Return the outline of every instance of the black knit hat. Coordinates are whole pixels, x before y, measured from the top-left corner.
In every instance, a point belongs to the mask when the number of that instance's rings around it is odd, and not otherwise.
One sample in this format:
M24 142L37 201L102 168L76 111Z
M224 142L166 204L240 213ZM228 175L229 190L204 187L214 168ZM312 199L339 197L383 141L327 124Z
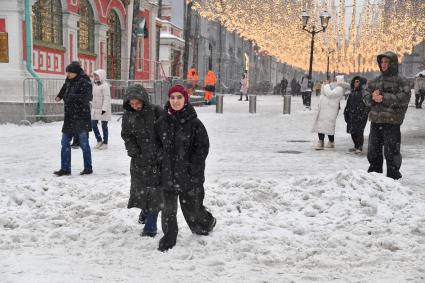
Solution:
M77 74L81 74L82 72L83 71L79 62L74 61L66 67L66 72L74 73Z

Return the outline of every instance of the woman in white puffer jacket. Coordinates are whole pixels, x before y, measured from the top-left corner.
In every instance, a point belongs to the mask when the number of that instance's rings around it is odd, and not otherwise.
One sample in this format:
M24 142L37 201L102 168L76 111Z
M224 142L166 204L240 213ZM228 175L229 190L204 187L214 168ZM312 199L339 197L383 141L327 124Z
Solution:
M93 131L97 140L96 149L107 149L108 141L108 123L111 119L111 102L110 89L109 85L106 81L106 73L104 69L99 69L94 72L93 76L94 80L93 85L93 96L91 112L92 126ZM101 121L102 126L103 140L98 128L98 121Z
M348 83L344 82L344 76L336 76L336 83L326 84L322 85L321 94L319 102L318 112L315 119L312 131L318 133L319 141L316 147L317 150L321 150L325 148L324 144L325 135L328 135L329 141L326 148L335 148L334 137L335 133L336 121L340 107L340 101L344 95L345 89L349 87Z

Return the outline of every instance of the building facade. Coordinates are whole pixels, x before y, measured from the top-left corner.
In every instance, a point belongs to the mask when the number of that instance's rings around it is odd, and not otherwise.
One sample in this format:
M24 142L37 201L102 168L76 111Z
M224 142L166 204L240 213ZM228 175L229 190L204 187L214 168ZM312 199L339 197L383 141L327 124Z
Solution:
M133 1L127 0L32 0L28 1L22 0L11 1L7 0L0 0L0 79L3 85L12 86L12 93L3 87L0 90L0 101L17 100L22 96L22 79L30 76L27 70L26 62L27 54L27 44L25 10L29 8L31 16L31 34L32 68L41 78L63 78L65 74L65 68L71 61L79 61L87 74L91 75L95 69L101 68L106 70L108 79L128 79L129 73L131 34L133 7ZM155 41L156 29L155 22L157 10L157 6L147 1L140 1L139 17L143 26L142 31L137 38L135 79L153 79L153 61L155 57ZM25 6L29 1L29 7Z

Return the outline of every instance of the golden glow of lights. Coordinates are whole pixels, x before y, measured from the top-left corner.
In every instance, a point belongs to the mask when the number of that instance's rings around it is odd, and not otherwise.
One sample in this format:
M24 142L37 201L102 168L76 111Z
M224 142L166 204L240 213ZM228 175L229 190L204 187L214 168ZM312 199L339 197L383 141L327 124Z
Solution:
M192 0L193 8L202 16L210 20L220 22L228 31L235 31L245 38L252 40L260 49L277 58L282 62L304 69L308 69L311 35L302 30L301 13L306 9L310 14L309 26L320 27L319 14L326 9L332 17L326 31L316 35L314 53L314 72L325 72L327 65L327 56L330 55L331 70L345 73L377 70L376 55L385 51L395 51L401 59L403 55L412 53L412 48L425 40L425 1L409 0L363 0L361 6L358 0L306 0L302 1L294 0ZM346 19L348 15L352 19L346 29Z

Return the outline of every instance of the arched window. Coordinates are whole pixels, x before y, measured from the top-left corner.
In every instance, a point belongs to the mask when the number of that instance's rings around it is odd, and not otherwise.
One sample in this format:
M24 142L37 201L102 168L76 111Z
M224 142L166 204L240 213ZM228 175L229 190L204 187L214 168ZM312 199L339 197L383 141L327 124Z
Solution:
M39 0L32 6L33 14L33 20L32 24L33 30L33 36L34 40L38 41L42 41L47 43L51 43L59 45L62 45L63 41L63 36L62 11L61 0Z
M91 6L87 0L80 0L79 11L80 18L78 23L79 27L78 35L79 51L85 51L94 52L94 27L95 27L93 10Z
M121 79L121 27L119 17L115 10L112 10L108 17L108 26L109 28L107 32L107 74L108 78L115 79Z

